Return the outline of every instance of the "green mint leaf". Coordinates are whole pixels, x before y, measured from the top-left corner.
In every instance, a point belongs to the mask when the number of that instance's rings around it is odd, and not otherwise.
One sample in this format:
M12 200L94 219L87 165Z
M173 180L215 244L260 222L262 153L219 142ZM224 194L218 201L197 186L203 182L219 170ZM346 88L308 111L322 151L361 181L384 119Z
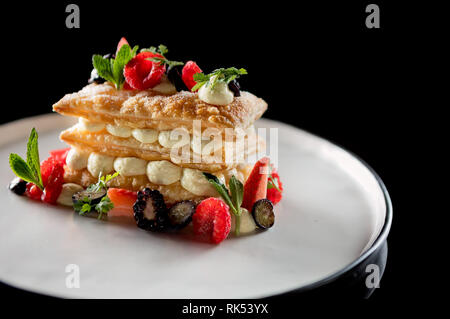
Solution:
M163 45L164 44L160 44L158 47L158 49L160 53L160 54L164 55L168 53L168 49L167 46Z
M158 53L157 50L157 48L153 46L152 46L148 48L144 48L139 51L141 52L147 52Z
M175 61L171 61L164 57L153 57L145 59L153 62L161 64L159 65L165 64L170 68L179 65L184 65L184 63L183 62Z
M196 91L204 85L208 83L210 77L209 76L202 73L197 73L193 75L193 80L196 81L196 85L194 85L191 89L192 92Z
M132 50L132 57L134 58L136 55L139 48L139 46L137 45L135 45Z
M233 174L229 181L229 186L233 203L239 215L241 214L241 209L240 209L243 199L244 186L243 185Z
M225 185L223 185L219 179L214 175L209 173L203 172L203 174L208 181L212 184L223 199L226 203L231 209L233 213L237 215L238 213L229 195L229 192Z
M199 73L195 74L193 78L198 84L192 88L191 91L194 91L206 84L208 85L212 91L215 87L218 81L222 81L228 84L232 81L238 78L242 75L248 74L246 70L242 68L238 69L234 67L224 68L217 69L212 72L208 74Z
M30 182L36 184L37 182L34 175L32 171L28 165L19 155L12 153L9 156L9 164L14 174L23 180L27 182Z
M117 53L116 57L113 61L112 74L115 81L114 81L117 89L121 89L125 80L123 73L123 70L125 66L133 57L133 52L134 50L138 51L136 47L132 50L130 46L128 44L124 44Z
M203 74L205 73L197 73L193 75L193 80L197 82L204 82L209 81L210 76Z
M191 92L194 92L200 88L208 82L196 82L198 83L191 88Z
M38 134L34 127L30 134L27 145L27 162L28 166L33 174L36 182L35 184L42 190L43 188L43 184L40 169L40 163L38 145Z
M113 59L106 59L104 58L100 55L93 55L92 60L93 65L94 67L97 71L98 75L107 81L109 81L115 83L115 81L114 77L112 73L113 61Z

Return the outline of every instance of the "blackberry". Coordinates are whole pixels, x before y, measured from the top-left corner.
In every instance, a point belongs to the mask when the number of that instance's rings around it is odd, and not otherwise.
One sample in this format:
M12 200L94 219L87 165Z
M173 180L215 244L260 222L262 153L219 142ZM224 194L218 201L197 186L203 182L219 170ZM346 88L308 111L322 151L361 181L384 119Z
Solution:
M169 228L169 224L167 208L165 204L164 199L161 193L157 190L151 190L150 188L146 188L143 190L138 192L137 196L137 200L133 206L134 216L138 227L147 230L157 232L165 231Z
M22 195L25 193L26 189L27 182L23 180L18 177L16 177L11 181L9 185L9 189L13 192L18 195Z
M182 70L183 66L177 65L178 66L169 67L167 71L167 76L169 80L175 87L177 91L181 91L186 90L184 91L189 91L184 82L182 79Z
M196 208L195 202L189 200L185 200L177 203L171 207L168 213L168 219L171 227L175 229L180 229L188 225L191 221Z
M229 89L233 92L235 97L239 97L240 95L240 88L239 81L238 83L235 79L228 84Z

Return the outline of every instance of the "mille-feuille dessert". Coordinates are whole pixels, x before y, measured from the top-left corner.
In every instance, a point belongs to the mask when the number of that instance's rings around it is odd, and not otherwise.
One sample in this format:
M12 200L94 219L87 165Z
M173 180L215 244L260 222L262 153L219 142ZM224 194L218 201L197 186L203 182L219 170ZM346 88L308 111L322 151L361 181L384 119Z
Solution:
M126 40L122 38L114 55L93 55L93 70L88 85L78 92L67 95L53 105L53 110L65 116L78 117L78 123L62 132L59 138L71 148L54 151L38 168L29 163L30 175L18 174L14 155L10 162L14 172L20 177L10 186L17 194L23 190L30 198L71 206L82 215L96 214L100 218L104 217L131 216L136 220L138 227L153 231L178 230L192 223L194 233L216 243L222 241L232 229L238 234L251 232L258 228L270 228L274 221L273 205L281 199L282 186L277 172L266 157L254 162L265 149L265 141L257 135L253 124L267 109L266 101L240 89L237 79L247 73L246 69L222 68L205 75L193 60L186 63L168 60L166 46L138 50L137 46L131 48ZM33 129L29 143L37 143L37 134Z

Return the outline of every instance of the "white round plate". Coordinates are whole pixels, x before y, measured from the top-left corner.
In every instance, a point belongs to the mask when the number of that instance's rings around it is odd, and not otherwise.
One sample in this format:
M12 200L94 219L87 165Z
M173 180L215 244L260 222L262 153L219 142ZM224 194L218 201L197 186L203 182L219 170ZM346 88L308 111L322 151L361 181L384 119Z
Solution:
M74 121L54 114L17 121L0 126L0 157L1 161L0 180L0 200L2 207L0 215L0 281L16 287L53 296L85 298L249 298L270 296L313 284L342 270L353 262L373 244L383 226L386 215L386 204L383 192L377 180L370 170L356 158L339 147L323 139L282 123L263 119L258 121L257 127L278 128L278 166L284 188L283 201L276 206L276 222L272 229L249 236L227 239L219 245L214 245L185 240L175 234L156 234L141 230L131 223L104 222L96 219L79 216L68 209L32 201L24 196L17 196L6 188L13 176L8 164L8 155L13 152L25 156L27 138L32 127L38 130L41 159L47 158L49 150L65 147L58 139L59 132ZM65 279L74 272L66 272L66 267L71 264L79 266L80 288L67 288Z

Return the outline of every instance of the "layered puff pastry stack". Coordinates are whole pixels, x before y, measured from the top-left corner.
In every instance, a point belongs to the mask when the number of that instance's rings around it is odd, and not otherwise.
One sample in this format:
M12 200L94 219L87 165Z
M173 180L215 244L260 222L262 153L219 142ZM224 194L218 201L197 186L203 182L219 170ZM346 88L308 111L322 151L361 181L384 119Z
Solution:
M202 172L212 173L227 184L229 179L233 175L244 183L253 165L247 160L251 155L264 150L264 141L256 134L253 124L267 110L267 103L248 92L243 92L228 105L216 106L204 102L198 98L198 94L185 91L169 94L163 94L153 90L117 90L110 82L100 84L90 84L77 93L68 94L53 106L53 110L63 115L78 117L79 123L62 132L59 138L71 146L66 162L64 181L75 183L85 187L96 182L99 176L119 171L120 175L111 181L109 186L137 191L147 187L160 191L168 204L184 200L192 200L197 201L210 196L219 196L211 184L207 181ZM195 154L204 154L206 144L204 139L199 145L194 135L195 125L200 120L202 130L213 129L222 133L221 137L224 141L221 152L212 161L210 156L201 156L199 161ZM231 132L244 132L244 146L231 148L234 156L232 161L226 160L227 152L225 139ZM174 157L173 147L179 147L182 143L185 150L190 150L189 160ZM171 139L171 132L177 128L189 133L187 142Z

